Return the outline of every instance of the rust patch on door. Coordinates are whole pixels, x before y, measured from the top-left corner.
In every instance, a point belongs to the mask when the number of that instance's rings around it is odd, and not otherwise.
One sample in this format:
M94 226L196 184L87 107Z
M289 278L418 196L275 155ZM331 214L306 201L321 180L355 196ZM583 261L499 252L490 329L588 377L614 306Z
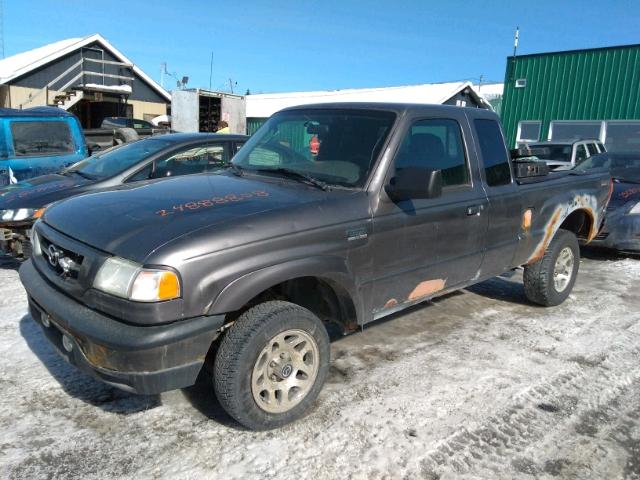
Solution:
M398 305L398 301L394 298L392 298L388 300L383 307L385 309L393 307L397 305Z
M429 280L419 283L409 295L407 300L412 301L424 297L432 295L444 289L447 280L441 279L432 279L434 280Z

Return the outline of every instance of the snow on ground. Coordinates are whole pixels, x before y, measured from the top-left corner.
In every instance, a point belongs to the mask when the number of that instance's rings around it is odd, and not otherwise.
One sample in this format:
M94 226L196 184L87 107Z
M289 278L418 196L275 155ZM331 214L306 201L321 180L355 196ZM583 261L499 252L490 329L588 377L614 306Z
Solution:
M520 274L497 278L416 308L333 342L331 376L314 410L305 419L279 430L260 433L244 431L221 411L206 380L194 387L157 396L137 396L108 387L68 366L48 345L39 327L27 314L26 300L15 271L8 263L0 271L0 478L129 478L322 479L585 478L640 478L640 298L638 294L640 259L584 258L576 287L568 302L551 310L532 306L524 300Z

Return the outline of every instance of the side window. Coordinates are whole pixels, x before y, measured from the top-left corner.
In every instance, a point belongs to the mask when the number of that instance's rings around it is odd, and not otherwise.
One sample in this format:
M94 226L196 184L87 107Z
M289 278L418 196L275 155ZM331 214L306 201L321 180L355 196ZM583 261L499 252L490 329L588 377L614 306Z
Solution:
M139 181L146 180L150 178L153 170L153 164L151 163L145 167L125 180L126 183Z
M138 129L153 128L152 124L146 121L140 120L134 120L133 123L133 127L134 129Z
M606 148L605 147L602 143L598 142L597 145L600 153L606 152Z
M598 153L598 149L597 148L596 143L590 143L586 144L588 150L589 156L590 156L594 155Z
M408 167L419 166L442 171L443 186L449 186L470 185L470 177L463 144L460 126L455 120L447 119L430 119L418 121L412 125L399 150L395 163L396 170Z
M203 145L179 152L165 159L157 161L153 178L156 178L194 174L215 170L225 167L226 159L224 143Z
M586 149L584 144L581 144L577 145L576 150L575 163L578 164L585 160L588 157Z
M496 186L511 184L511 173L508 156L499 124L495 120L485 119L475 119L474 124L478 137L483 161L486 179L488 186Z
M11 128L14 150L16 156L32 156L59 155L72 152L76 149L71 136L71 132L68 124L63 121L11 121Z

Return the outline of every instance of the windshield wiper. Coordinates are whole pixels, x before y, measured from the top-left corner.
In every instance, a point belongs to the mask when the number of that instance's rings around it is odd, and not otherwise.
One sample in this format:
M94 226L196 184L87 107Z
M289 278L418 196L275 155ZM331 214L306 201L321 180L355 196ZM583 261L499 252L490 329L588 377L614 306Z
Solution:
M243 176L243 172L244 168L232 162L227 162L224 166L224 168L228 168L232 169L234 175L239 176Z
M283 167L279 167L275 168L259 168L254 171L260 172L275 173L280 175L300 182L310 184L324 191L328 190L330 188L328 184L311 176L305 174L294 170Z

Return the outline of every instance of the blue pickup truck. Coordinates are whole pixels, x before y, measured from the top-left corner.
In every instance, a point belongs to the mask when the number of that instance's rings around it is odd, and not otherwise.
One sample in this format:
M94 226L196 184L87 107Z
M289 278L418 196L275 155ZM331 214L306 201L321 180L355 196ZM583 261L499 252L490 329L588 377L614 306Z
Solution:
M38 107L24 110L8 109L4 108L0 109L0 185L6 185L37 176L58 171L87 157L88 151L81 126L77 118L69 112L56 107Z

